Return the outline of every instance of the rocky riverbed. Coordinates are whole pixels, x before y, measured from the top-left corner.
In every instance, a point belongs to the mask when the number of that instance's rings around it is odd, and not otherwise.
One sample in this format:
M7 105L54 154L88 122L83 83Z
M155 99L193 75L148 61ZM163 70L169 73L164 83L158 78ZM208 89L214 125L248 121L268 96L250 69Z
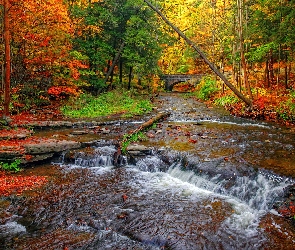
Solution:
M36 125L34 132L18 136L17 140L22 142L19 147L24 150L17 155L29 163L20 176L38 175L47 178L48 182L42 188L32 189L20 194L1 197L0 242L6 249L195 249L241 249L293 249L295 234L291 219L293 215L293 201L295 169L294 149L295 145L295 135L292 129L274 124L233 117L223 109L206 105L176 93L160 94L154 101L155 108L153 113L129 121L117 117L113 120L109 118L105 121L44 121L45 126ZM114 167L113 162L118 143L125 134L135 130L159 112L165 112L171 114L145 132L146 139L129 145L126 161L121 162L124 167ZM51 154L46 161L33 161L34 156ZM35 143L24 143L29 139Z

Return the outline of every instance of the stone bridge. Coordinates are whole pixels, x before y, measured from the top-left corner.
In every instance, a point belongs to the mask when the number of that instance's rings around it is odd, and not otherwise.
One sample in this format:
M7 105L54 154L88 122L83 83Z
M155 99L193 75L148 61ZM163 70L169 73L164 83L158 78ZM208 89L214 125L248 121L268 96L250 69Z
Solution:
M172 91L174 85L175 85L181 82L185 82L190 81L191 84L194 85L198 84L203 76L206 76L202 74L184 75L186 74L168 74L166 75L162 75L160 76L160 80L163 80L165 83L165 90L170 91Z

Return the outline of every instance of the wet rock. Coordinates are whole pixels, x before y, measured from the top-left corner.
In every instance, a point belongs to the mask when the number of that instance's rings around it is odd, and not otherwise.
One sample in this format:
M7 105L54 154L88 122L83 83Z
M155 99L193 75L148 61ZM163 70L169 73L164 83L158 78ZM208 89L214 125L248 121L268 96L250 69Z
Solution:
M1 149L0 154L0 162L3 161L12 160L18 157L22 156L22 154L18 151L20 150L16 150L14 149L5 151Z
M282 199L276 201L273 206L282 216L286 218L291 218L289 219L294 220L295 212L295 186L294 184L289 186L284 190L284 196L280 198Z
M3 134L5 135L0 135L0 140L18 139L24 139L32 135L32 132L30 131L26 131L28 132L24 132L12 134L7 135Z
M49 159L51 159L54 155L54 153L51 153L47 154L33 155L35 156L28 155L31 157L25 157L23 160L22 158L22 163L29 163L43 161Z
M128 146L127 149L128 154L129 154L133 156L141 156L150 155L151 151L151 149L143 145L136 144L132 144Z
M83 135L89 133L87 131L83 130L78 130L76 131L72 131L71 134L74 135Z
M29 144L24 146L27 154L31 154L33 155L51 153L56 153L71 149L79 148L81 147L81 143L80 142L72 141L68 141L64 140L60 141L56 140L49 140L35 144Z
M104 127L100 129L101 133L105 134L109 134L110 132L110 130L106 128L104 128Z

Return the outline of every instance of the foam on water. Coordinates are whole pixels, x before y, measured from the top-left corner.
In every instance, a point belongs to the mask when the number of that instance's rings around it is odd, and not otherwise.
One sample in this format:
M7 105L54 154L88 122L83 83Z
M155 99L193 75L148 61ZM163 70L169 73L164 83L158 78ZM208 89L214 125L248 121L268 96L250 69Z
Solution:
M8 222L5 224L4 225L0 225L0 235L3 236L14 234L16 234L26 232L26 228L22 225L17 223L18 222L13 221L12 222Z
M287 178L279 182L274 178L269 178L261 173L258 174L256 179L251 180L246 177L238 177L235 185L228 190L222 187L222 184L212 182L208 179L197 175L192 171L182 171L179 165L172 165L167 173L159 172L138 172L141 180L140 187L142 193L149 193L166 190L173 195L178 195L195 201L199 201L203 199L217 199L230 204L234 211L232 215L223 222L224 231L234 235L241 235L245 238L250 238L258 235L260 218L267 213L272 211L272 202L283 190L287 186L291 183Z
M255 123L253 121L253 123L246 121L248 122L244 122L238 121L240 122L227 121L223 121L216 119L204 119L200 120L172 120L172 122L177 123L194 123L207 124L214 123L221 124L238 126L245 127L256 127L261 128L272 129L273 127L267 124Z

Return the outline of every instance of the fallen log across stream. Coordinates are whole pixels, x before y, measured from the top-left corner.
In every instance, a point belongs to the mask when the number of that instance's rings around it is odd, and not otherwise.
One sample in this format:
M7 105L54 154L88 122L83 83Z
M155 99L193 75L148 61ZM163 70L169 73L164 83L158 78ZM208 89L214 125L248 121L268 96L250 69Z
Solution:
M155 123L165 118L171 114L168 112L160 112L162 113L158 113L155 117L153 117L147 121L143 123L140 127L134 130L130 131L120 143L120 147L122 150L122 145L128 141L129 140L130 140L133 135L144 131L150 127Z
M119 142L118 150L117 151L114 155L114 162L113 162L115 166L120 166L122 161L122 154L125 154L126 149L128 145L132 142L132 137L140 132L146 131L149 128L154 124L163 119L169 116L171 114L168 112L161 112L147 121L145 122L136 129L129 132L130 133L125 134L124 138Z

